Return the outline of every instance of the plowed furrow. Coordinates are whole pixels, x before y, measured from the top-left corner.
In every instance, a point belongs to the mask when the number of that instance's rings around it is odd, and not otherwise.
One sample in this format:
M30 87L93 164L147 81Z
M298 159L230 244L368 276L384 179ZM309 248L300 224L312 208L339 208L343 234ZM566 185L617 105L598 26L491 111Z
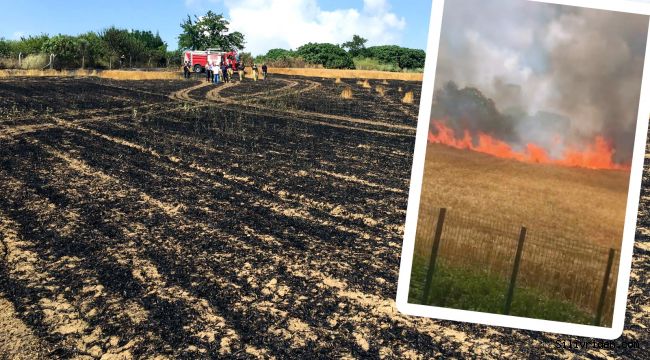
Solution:
M331 182L326 179L318 183L309 184L305 178L309 178L309 173L284 165L274 165L272 172L263 172L250 168L245 159L237 159L237 154L220 152L178 142L171 145L174 149L188 148L182 152L194 154L200 153L205 154L198 159L195 159L189 166L194 170L210 174L216 174L224 171L206 166L211 159L226 157L237 163L236 176L225 172L223 176L235 179L239 178L245 183L253 186L265 193L281 197L284 203L288 203L292 205L325 211L336 218L345 219L355 219L373 227L382 226L386 229L394 229L394 225L401 225L401 212L395 222L386 223L382 219L376 218L371 214L363 213L363 209L358 206L347 208L339 203L334 203L330 192L323 192L319 190L323 182ZM358 189L359 185L371 187L373 191L383 194L385 187L354 177L348 177L335 173L335 178L341 178L352 182L351 189L341 189L348 194L353 190ZM264 176L273 178L272 183L264 185L253 180L258 178ZM188 162L179 156L167 155L181 165ZM394 212L394 206L386 206L384 216ZM328 173L315 176L317 178L328 178ZM156 154L160 156L160 151L156 150ZM384 210L381 206L376 209ZM198 162L206 165L197 165ZM115 141L122 142L120 138ZM363 197L364 201L369 197ZM349 195L346 198L350 199Z
M18 304L23 315L29 317L32 326L43 325L39 332L43 339L50 344L49 354L71 354L69 349L75 349L79 353L87 353L95 344L95 336L101 332L101 328L91 326L86 320L86 314L78 311L62 286L52 279L48 269L51 266L34 251L35 243L19 235L17 223L0 209L0 232L6 247L6 259L2 265L3 274L1 287L11 301Z
M47 269L47 279L51 283L41 286L59 292L59 298L51 305L46 299L38 301L49 306L36 314L44 314L45 326L50 326L48 318L59 319L68 319L62 315L55 314L48 308L62 309L71 313L73 309L80 314L83 324L79 320L67 323L59 321L60 332L81 336L81 341L76 341L73 346L77 353L95 356L120 353L124 356L130 355L133 348L156 348L162 352L164 343L158 336L151 333L150 312L139 299L126 297L134 288L129 282L126 269L114 258L102 256L105 249L99 248L97 235L86 232L82 228L79 215L73 210L62 208L39 194L48 190L40 187L30 188L19 180L9 177L2 177L4 181L23 195L9 200L14 202L14 212L16 217L28 219L30 223L16 224L16 228L25 236L39 240L34 245L34 249L41 258L54 259ZM54 339L54 349L71 349L68 339ZM41 285L28 283L21 285L21 293L30 294ZM61 305L63 294L68 298L70 303ZM38 329L41 324L35 323Z
M142 286L146 288L145 284L152 283L164 283L158 274L168 271L154 265L151 261L143 260L141 256L132 255L130 258L122 258L123 255L137 251L140 255L142 252L131 247L127 248L122 248L106 247L104 249L109 256L116 257L117 262L123 264L129 264L135 267L133 276L137 279L141 279ZM55 150L49 150L54 155L69 163L71 168L80 172L85 176L90 176L95 177L98 182L109 182L116 184L117 182L111 180L110 176L97 171L93 171L78 160L75 160L59 153ZM284 321L288 321L287 329L280 332L284 333L291 331L296 334L309 334L308 328L305 328L301 321L296 318L282 318L282 312L274 308L266 306L262 306L257 309L265 313L269 312L280 320ZM208 304L202 300L198 301L194 300L195 298L182 289L172 285L164 286L162 290L151 289L148 294L154 292L161 295L163 299L173 296L177 299L180 298L189 303L202 305ZM168 216L173 215L168 212L169 207L159 205L163 202L157 201L153 201L147 196L132 190L124 190L129 193L132 192L142 199L148 199L145 203L157 208ZM193 265L187 264L188 268L186 274L208 274L211 273L204 268L197 268ZM305 347L306 343L299 337L292 335L286 339L296 347ZM211 285L206 285L208 289L212 290L216 287L222 287L222 284L230 284L224 279L220 279L213 280ZM163 248L169 248L172 253L178 252L178 247L171 244L156 244L156 246ZM224 297L232 297L225 294L233 293L234 289L228 285L226 289L220 289ZM232 307L242 311L250 312L251 306L243 306L241 305ZM197 312L209 318L214 316L210 314L209 308ZM138 239L138 234L132 234L136 242L142 245L146 244L145 239ZM158 253L155 257L158 261L166 256ZM209 332L201 331L200 334L204 334L207 338L211 337ZM268 318L270 314L258 316L260 320ZM75 189L74 182L67 185L71 186L78 192L83 189ZM115 225L112 231L117 231L120 225ZM209 263L220 263L215 258ZM175 269L184 265L174 264ZM112 215L122 218L118 212ZM315 335L309 335L308 338L313 338ZM48 179L48 182L53 182L53 179ZM202 321L196 319L197 324ZM181 259L186 258L179 254ZM218 329L218 326L214 326L213 329ZM195 255L201 253L191 252ZM232 341L226 341L226 345ZM63 193L58 196L65 196ZM124 217L129 217L125 213ZM156 225L160 228L160 223ZM151 313L155 310L149 310ZM228 268L233 269L230 265ZM96 198L96 201L101 200Z
M135 248L135 244L147 241L135 233L147 228L136 222L120 226L102 223L101 226L91 219L80 217L84 224L95 224L94 229L104 235L94 234L95 244L85 243L84 231L93 233L92 229L75 229L81 238L70 239L60 238L60 243L67 240L77 245L70 248L59 249L68 256L81 257L87 259L102 259L99 266L110 278L104 279L114 283L105 287L114 289L121 288L132 296L141 296L145 310L144 315L139 315L131 309L132 317L139 318L147 327L143 329L133 325L138 331L134 334L146 334L155 328L172 347L177 347L179 340L188 341L182 337L185 333L199 343L195 349L176 349L180 351L199 351L198 345L203 344L207 348L219 348L220 344L227 344L238 337L232 329L227 328L225 321L208 306L206 301L192 296L179 287L167 284L164 277L158 275L157 269L143 255L142 250ZM60 204L48 206L54 208L63 204L83 203L83 194L92 192L93 187L100 185L110 186L111 177L91 170L81 162L72 159L53 150L51 154L63 161L74 170L80 172L82 176L77 175L69 185L80 198L69 198L69 194L50 193ZM155 327L169 317L189 316L194 320L190 329L181 332L178 328ZM153 206L160 207L162 211L167 212L169 207L142 194L136 194L149 208ZM140 348L154 346L143 341L130 344L130 347ZM92 269L99 265L91 262L80 265ZM124 242L109 236L123 234ZM126 218L117 211L112 214L120 218ZM121 304L129 304L123 299L115 302ZM93 210L82 206L77 205L83 210ZM56 244L51 244L53 252L56 248ZM120 280L119 273L127 277ZM112 184L111 190L120 185ZM36 188L40 192L44 192L44 188ZM225 345L222 350L231 351ZM13 184L14 188L21 189L17 184ZM34 208L33 204L26 204L30 208ZM57 183L52 179L47 179L52 183Z
M303 331L304 333L304 326L297 320L292 320L288 326L286 331L289 331L293 329L295 331ZM286 319L286 317L284 317L280 316L284 310L279 310L272 308L267 307L269 306L263 306L262 309L278 313L276 315ZM99 178L99 180L103 180L101 181L107 180L106 175L102 175L101 173L96 172L95 176ZM205 272L198 270L200 269L191 269L195 271L189 273L196 273L201 274ZM295 256L296 257L294 261L299 260L302 255L298 255L301 253L296 253ZM275 329L275 333L285 333L279 329ZM75 168L76 168L80 167L78 163L76 163ZM242 309L244 310L248 308L247 306L243 306ZM272 283L271 279L268 283ZM357 337L361 338L359 334ZM192 253L196 254L196 251ZM345 315L341 317L345 318ZM363 341L360 342L363 344ZM296 345L295 343L294 346Z
M308 335L314 330L309 330L300 319L285 315L285 310L275 308L272 303L268 304L263 302L258 305L253 304L249 305L240 305L235 307L243 311L250 310L251 306L263 311L269 312L286 322L286 329L277 326L271 329L271 334L285 336L290 339L294 347L298 347L306 345L300 336L307 334L308 339L316 340L320 331L316 331L314 335ZM268 295L276 293L285 293L290 290L281 283L275 282L271 279L266 284L262 290L262 295ZM357 342L356 346L360 346L362 352L368 339L372 339L369 330L365 331L361 330L353 335ZM314 279L318 280L321 279L325 282L317 285L321 289L324 283L326 286L333 286L338 290L347 286L339 280L321 276ZM356 299L359 304L363 305L360 299L373 298L372 296L356 292L342 292L343 298ZM153 274L148 280L155 281L159 270L150 264L147 264L144 268L136 273L140 274L144 271ZM332 324L345 323L346 314L334 315L328 321ZM298 274L308 274L311 279L314 275L305 271L309 268L299 267L297 269ZM189 273L205 274L205 269L197 268L191 268ZM238 276L244 277L246 273L246 268L251 268L244 263L243 270ZM257 281L253 280L247 279L248 282L261 288L262 286L256 285ZM96 174L102 180L108 180L105 175ZM201 252L193 251L192 254L201 256ZM299 260L300 255L296 254L293 261ZM379 316L386 316L389 314L379 312ZM176 218L177 222L184 223L182 219ZM216 263L216 259L211 259L212 264ZM364 329L359 327L359 324L355 324L355 328ZM79 168L79 164L75 162L75 168ZM113 253L113 249L107 249L109 253ZM174 263L175 267L179 267L178 263ZM177 289L177 292L183 293L183 291ZM228 289L231 293L234 289ZM369 305L365 303L365 308ZM351 311L356 310L352 307ZM220 283L224 280L222 280L216 283Z
M74 129L82 131L122 145L127 146L151 155L157 159L163 158L171 163L189 166L191 170L203 170L203 172L216 172L221 173L224 177L232 179L239 179L251 186L255 186L255 181L250 180L266 174L262 173L242 173L238 168L234 170L239 172L235 174L230 174L221 170L218 171L196 164L201 163L209 162L211 158L222 158L225 154L209 154L205 158L197 159L197 162L188 162L176 156L170 155L162 155L156 150L113 136L105 135L94 130L85 128L78 126L74 126ZM319 193L315 190L321 185L317 183L311 186L312 190L308 187L301 191L300 199L296 199L296 205L300 207L300 203L306 197L305 193ZM278 171L291 171L288 173L296 173L297 177L287 183L294 183L298 181L306 181L305 176L298 171L291 169L284 170L281 165ZM365 217L358 214L352 217L366 224L376 225L377 220L372 219L367 213ZM329 214L338 218L342 210L341 208L331 207ZM366 202L368 198L373 198L368 194L360 194L359 198ZM355 178L351 178L358 181L353 186L358 188L357 183L361 182L365 185L374 185ZM351 188L344 191L348 193L347 199L350 199L350 193L356 190ZM255 188L268 192L261 184ZM396 224L401 222L401 213L396 219ZM373 189L378 194L384 194L384 192L379 190ZM395 207L387 206L387 211ZM174 146L175 147L182 146L182 143ZM184 171L182 175L186 175L188 171ZM281 175L277 179L284 179ZM395 225L388 225L392 229ZM328 194L323 194L324 198ZM231 155L226 157L232 158Z
M302 155L289 147L298 148L307 146L311 140L294 139L288 140L287 146L281 147L273 144L270 139L248 139L242 140L230 139L228 135L220 135L223 139L205 139L211 147L197 146L191 142L182 140L178 141L171 139L164 144L147 142L147 145L164 152L174 151L176 157L189 155L195 161L205 164L212 164L216 167L232 164L237 164L239 168L230 168L234 171L243 171L251 166L260 168L260 160L268 165L263 173L264 177L275 177L282 178L287 172L299 175L303 173L309 174L315 171L327 171L318 175L325 177L331 174L347 181L349 185L341 191L330 192L325 196L340 196L345 193L348 200L351 192L362 191L385 195L384 189L390 189L398 193L404 193L406 186L397 182L382 180L401 170L408 171L397 167L402 165L397 158L381 160L384 166L383 177L378 174L369 178L365 173L364 166L369 165L360 160L355 160L353 155L336 158L321 159L318 155ZM139 142L150 137L147 132L139 130L139 126L123 126L119 128L106 124L98 124L91 127L99 130L103 133L112 133L116 136L128 139L133 142ZM302 185L312 194L319 193L318 188L323 185L314 182L312 176L300 176L291 180L311 182L313 186ZM331 147L318 146L307 154L324 154L331 153ZM262 157L249 155L259 148L264 148L269 155ZM350 176L336 172L348 170L363 174L363 179L358 175ZM359 151L357 146L349 146L349 155ZM240 143L239 147L244 147L245 152L237 151L237 147L233 148L236 142ZM403 187L403 189L382 185L386 183ZM377 208L378 211L392 211L388 209ZM336 186L342 186L345 182L337 182ZM158 133L164 135L166 131Z
M242 210L244 204L254 208L255 217L265 222L275 219L281 224L288 222L293 223L297 229L302 229L300 234L290 235L294 247L315 246L319 244L325 247L326 254L332 251L340 252L338 243L345 241L350 250L355 256L352 261L359 262L359 266L367 266L373 262L369 260L379 257L390 256L388 249L377 247L375 241L381 239L374 235L366 234L350 228L344 228L337 219L325 220L310 215L297 207L293 208L277 201L269 191L267 196L253 185L238 181L234 177L226 175L215 185L208 183L203 186L198 185L202 182L199 177L186 185L179 183L175 185L176 195L206 206L214 195L208 192L204 198L198 196L203 192L202 188L209 188L220 187L224 182L230 182L231 186L235 188L233 195L221 198L232 204L232 196L236 196L236 205L232 210L232 216L237 217L237 212ZM145 169L154 169L158 165L146 162L147 158L143 158L143 163L124 173L129 175L121 180L138 179L132 184L151 189L157 198L170 197L169 193L156 190L170 185L168 177L164 182L159 182L162 174L148 173ZM101 162L97 162L102 155L97 151L86 149L86 156L93 156L92 162L110 171L111 155ZM224 208L223 202L217 202L210 210L216 213L223 212ZM362 221L356 221L357 227L368 228L368 224ZM332 218L329 214L315 213L321 217ZM174 208L188 208L183 204L177 204ZM390 261L397 261L397 258L391 256ZM389 277L395 276L397 271L393 271ZM204 169L204 175L212 175ZM110 147L100 146L106 151ZM328 239L339 239L336 243ZM399 246L399 240L392 245ZM190 172L184 170L185 176ZM220 190L227 191L228 187ZM321 241L314 242L314 238Z

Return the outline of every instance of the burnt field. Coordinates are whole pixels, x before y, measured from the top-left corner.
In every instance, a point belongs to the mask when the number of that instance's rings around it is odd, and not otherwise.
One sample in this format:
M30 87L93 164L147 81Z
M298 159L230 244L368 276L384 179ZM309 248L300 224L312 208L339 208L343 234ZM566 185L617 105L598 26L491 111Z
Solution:
M357 81L273 76L266 81L213 85L198 81L112 81L90 78L0 79L0 358L80 358L310 358L351 357L355 358L512 357L570 356L572 352L558 349L555 342L569 337L409 317L399 314L394 306L415 131L419 83L369 81L369 87ZM644 186L624 339L638 339L647 345L649 250L646 226L650 226L648 194ZM593 358L608 356L640 358L643 350L572 350L577 354ZM407 91L414 91L415 104L401 102ZM353 99L341 99L342 90L351 87Z

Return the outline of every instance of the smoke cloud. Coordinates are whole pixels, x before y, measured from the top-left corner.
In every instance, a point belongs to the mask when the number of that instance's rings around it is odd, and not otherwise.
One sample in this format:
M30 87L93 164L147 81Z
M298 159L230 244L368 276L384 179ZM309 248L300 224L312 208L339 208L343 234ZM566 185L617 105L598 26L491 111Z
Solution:
M615 162L627 162L631 160L640 93L649 18L647 16L517 0L455 0L446 2L444 13L436 80L436 97L446 93L444 87L452 80L460 90L475 88L494 104L495 112L490 116L475 117L472 121L458 115L467 109L477 106L473 103L468 105L466 97L453 104L446 99L445 110L434 100L434 114L441 116L441 111L457 123L452 125L489 133L517 146L530 141L547 147L550 151L560 134L566 146L580 147L600 135L611 141L615 151Z
M520 140L516 129L516 121L514 117L509 115L503 114L497 109L494 102L483 95L480 90L473 88L467 88L459 89L456 83L450 81L441 88L436 91L436 96L435 103L432 110L432 119L438 119L445 118L450 121L450 127L454 130L456 134L461 134L466 130L475 134L480 132L490 134L506 141L517 142Z

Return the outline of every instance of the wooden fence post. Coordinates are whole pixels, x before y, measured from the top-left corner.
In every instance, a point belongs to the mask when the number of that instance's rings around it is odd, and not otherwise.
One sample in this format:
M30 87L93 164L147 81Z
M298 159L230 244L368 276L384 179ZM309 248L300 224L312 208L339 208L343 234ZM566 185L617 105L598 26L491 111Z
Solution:
M509 286L508 291L506 297L506 302L504 308L504 314L507 315L509 314L514 293L515 286L518 273L525 239L527 231L526 227L522 227L520 233L516 255L514 260L513 269Z
M615 254L615 249L610 248L608 259L600 295L596 316L594 320L594 326L600 326L604 306L607 292L608 285L614 258Z
M446 212L446 208L440 208L439 214L435 232L434 237L427 275L424 288L422 295L421 302L423 305L427 305L432 279L436 261L437 255L442 233Z

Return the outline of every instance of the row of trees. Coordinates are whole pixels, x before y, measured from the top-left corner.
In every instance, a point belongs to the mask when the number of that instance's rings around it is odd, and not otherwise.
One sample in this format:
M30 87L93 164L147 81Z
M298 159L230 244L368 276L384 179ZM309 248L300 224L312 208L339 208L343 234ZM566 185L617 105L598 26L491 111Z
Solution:
M36 54L55 54L55 68L110 68L142 66L155 67L180 65L182 50L168 51L167 46L160 36L149 31L119 29L114 26L99 32L89 32L77 36L63 35L50 36L46 35L24 37L19 40L7 40L0 38L0 57L17 59L21 53L23 58ZM277 67L290 67L321 66L325 68L348 69L360 68L399 71L420 69L424 67L425 54L423 50L405 48L393 45L365 47L368 40L354 34L352 40L339 45L327 43L308 43L295 50L273 49L255 59L257 63L265 62ZM224 50L243 50L245 43L244 35L236 31L230 31L228 22L223 15L209 11L203 16L188 17L180 25L182 31L178 38L179 49L203 50L210 48L218 48ZM249 53L241 53L245 65L252 65L253 59Z
M301 62L321 66L325 68L346 69L354 69L359 64L369 62L363 60L371 60L378 65L385 65L397 71L423 69L426 55L425 51L418 49L413 49L392 45L366 47L367 40L355 34L352 40L339 45L327 43L308 43L295 50L279 49L271 49L264 55L257 57L254 61L265 62L278 66L299 66Z
M62 35L51 36L45 35L24 37L19 40L8 40L0 38L0 57L17 59L21 53L23 57L38 55L42 57L46 54L54 54L56 68L76 68L81 67L108 68L142 66L175 66L181 64L181 50L167 51L167 45L160 36L149 31L119 29L114 26L99 32L90 32L76 36ZM182 32L179 36L179 49L188 49L201 50L209 48L219 48L225 50L242 50L245 44L244 35L239 32L229 32L229 23L222 14L218 14L208 11L206 15L192 19L189 15L180 25Z
M173 58L180 58L180 53L167 51L167 45L160 36L149 31L119 29L115 27L111 27L99 32L88 32L77 36L63 35L50 36L44 35L24 37L19 40L8 40L0 38L0 57L17 59L21 54L23 58L40 54L55 54L54 66L58 68L77 68L81 67L104 68L116 68L122 66L164 66Z

